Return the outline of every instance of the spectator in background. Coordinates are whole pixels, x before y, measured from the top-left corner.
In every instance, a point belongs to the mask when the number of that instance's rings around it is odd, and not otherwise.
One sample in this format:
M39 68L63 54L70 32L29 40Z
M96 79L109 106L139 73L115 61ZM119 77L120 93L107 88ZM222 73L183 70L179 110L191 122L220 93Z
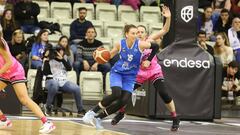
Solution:
M111 0L72 0L74 1L84 3L111 3Z
M146 6L158 6L159 3L157 2L160 0L140 0L141 4L141 5Z
M235 57L236 55L236 59L239 63L240 61L240 36L239 38L240 30L240 19L239 17L235 17L232 22L232 26L228 31L228 36L230 44L230 45L234 51Z
M222 100L227 100L231 102L233 102L233 100L240 100L240 77L238 73L239 69L239 65L238 62L234 61L233 61L229 63L228 66L223 69L222 78Z
M0 20L2 18L4 10L5 10L6 4L6 0L1 0L0 3Z
M67 71L71 71L72 67L70 63L67 59L67 57L64 52L65 49L61 46L57 45L55 48L50 45L49 48L46 49L46 53L44 55L44 60L43 58L44 63L43 68L43 73L46 77L46 84L45 86L48 91L46 105L47 110L47 114L51 114L52 109L52 105L54 98L58 91L62 91L64 92L71 93L75 96L74 97L78 111L78 115L82 115L82 117L85 113L85 111L83 107L81 96L80 89L78 85L70 81L68 81L67 76Z
M41 30L38 30L34 32L34 34L26 39L26 43L27 53L28 54L31 52L33 44L36 42L37 36L40 31Z
M210 7L213 1L214 0L198 0L199 2L199 8L201 8Z
M214 51L212 47L206 43L206 32L204 31L200 31L198 34L198 44L202 49L206 51L213 56L214 55Z
M222 9L220 15L220 17L219 17L217 22L216 23L214 30L215 30L215 33L222 32L224 32L227 36L228 34L228 29L231 28L232 18L231 19L230 14L228 10L226 9Z
M17 3L23 1L21 0L7 0L7 3L14 5Z
M138 10L140 5L140 0L122 0L122 4L125 5L130 5L134 10Z
M213 30L216 20L213 20L212 15L213 9L211 7L207 7L205 8L204 9L204 13L199 17L198 22L198 31L200 31L201 30L206 32L207 36L207 40L214 41L215 39L214 32L214 28Z
M15 20L13 13L11 9L6 9L3 13L2 19L1 20L1 24L3 29L2 33L3 31L3 36L6 41L8 42L12 40L12 35L14 31L15 30L19 28L19 26Z
M218 33L216 36L216 42L214 46L214 52L215 56L219 57L223 65L223 67L226 67L233 59L234 58L233 49L230 47L228 39L225 33Z
M77 10L79 10L79 18L73 21L70 26L70 40L71 48L73 52L74 55L76 55L77 49L76 45L80 43L79 42L83 40L85 37L86 32L89 27L93 27L93 24L89 21L85 19L87 14L87 9L85 7L81 7Z
M25 32L23 33L28 33L33 34L36 30L41 29L38 26L38 21L37 17L40 12L40 8L38 4L33 2L31 1L33 0L24 0L18 3L14 6L14 13L17 21L20 23L21 27L21 29Z
M110 71L111 65L108 63L103 64L99 64L95 61L93 57L93 53L97 48L102 47L103 47L103 43L100 41L95 39L96 35L96 31L94 27L91 27L87 29L86 35L86 39L85 39L79 43L77 51L77 55L76 59L74 63L74 70L75 70L77 74L78 81L79 83L79 76L81 71L98 71L102 72L104 77L105 77L106 73Z
M240 0L228 0L226 1L227 7L226 7L233 15L233 16L237 17L235 16L240 16Z
M49 31L45 29L44 29L40 31L37 36L36 41L33 45L31 51L31 55L32 59L31 66L33 69L37 69L42 66L42 62L43 54L45 50L46 45L48 45L48 37Z
M85 7L81 7L77 10L79 10L79 18L73 21L70 26L70 41L73 43L77 44L82 40L86 37L85 36L86 32L89 27L93 27L93 25L90 21L86 20L87 13L87 9Z
M58 45L62 46L65 50L64 51L66 55L67 56L69 61L70 61L70 64L73 65L74 60L74 56L71 49L70 50L69 39L67 36L62 36L59 38Z
M21 63L25 70L25 73L28 73L26 72L27 70L28 58L27 56L25 42L24 38L24 34L22 30L19 29L15 30L12 34L12 38L11 42L8 42L8 43L10 50L10 51L12 55L13 56Z
M213 12L213 16L214 20L217 20L219 17L220 13L223 8L226 8L225 4L226 6L226 3L227 5L226 0L213 0L212 5Z

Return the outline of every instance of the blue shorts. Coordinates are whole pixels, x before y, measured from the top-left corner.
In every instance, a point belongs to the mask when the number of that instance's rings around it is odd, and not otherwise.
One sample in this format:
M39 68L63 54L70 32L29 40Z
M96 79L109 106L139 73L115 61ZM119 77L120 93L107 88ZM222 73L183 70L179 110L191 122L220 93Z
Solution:
M136 75L130 74L131 75L126 74L122 74L114 72L111 71L110 74L110 86L112 87L117 86L122 88L123 90L128 91L132 93L134 88L136 77Z

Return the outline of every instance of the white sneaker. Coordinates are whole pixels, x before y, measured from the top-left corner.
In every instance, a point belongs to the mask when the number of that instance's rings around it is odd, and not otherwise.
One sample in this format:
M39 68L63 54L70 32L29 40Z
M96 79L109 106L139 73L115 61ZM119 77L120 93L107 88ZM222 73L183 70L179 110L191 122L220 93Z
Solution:
M89 124L94 124L92 122L94 118L95 115L96 117L96 113L91 110L90 110L82 117L84 118L82 118L84 123Z
M40 133L46 134L49 133L55 129L56 128L52 122L48 121L47 122L46 121L40 129L39 132Z
M104 129L104 128L101 123L102 123L102 120L99 118L94 118L93 121L93 123L96 129L99 130Z
M12 127L12 122L8 119L5 121L1 121L0 119L0 128L5 128Z

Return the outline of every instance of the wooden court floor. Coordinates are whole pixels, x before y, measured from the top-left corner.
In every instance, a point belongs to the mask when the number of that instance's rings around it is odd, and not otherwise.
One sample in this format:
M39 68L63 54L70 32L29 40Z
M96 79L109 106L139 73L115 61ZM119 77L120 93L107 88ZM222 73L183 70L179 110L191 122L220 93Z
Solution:
M97 130L94 128L90 126L74 122L70 121L53 121L56 126L56 129L50 134L48 135L126 135L125 133L115 132L117 131L103 130ZM38 131L41 126L41 122L38 120L25 120L19 119L21 120L12 120L13 126L10 128L8 128L0 129L0 135L39 135L39 133Z

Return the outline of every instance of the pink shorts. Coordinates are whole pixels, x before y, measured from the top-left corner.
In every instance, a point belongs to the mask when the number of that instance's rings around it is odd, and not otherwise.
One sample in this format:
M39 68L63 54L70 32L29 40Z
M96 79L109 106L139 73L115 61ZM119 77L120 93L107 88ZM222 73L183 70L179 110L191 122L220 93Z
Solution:
M25 75L24 69L23 68L21 64L17 62L18 63L14 63L16 64L12 66L14 67L12 67L4 73L0 75L0 80L5 82L8 83L14 84L17 83L27 82Z
M156 64L155 66L151 66L151 68L146 69L142 69L140 68L137 75L136 80L137 83L139 84L143 84L146 80L150 80L152 83L156 80L159 79L163 79L164 77L163 78L163 73L160 65Z

